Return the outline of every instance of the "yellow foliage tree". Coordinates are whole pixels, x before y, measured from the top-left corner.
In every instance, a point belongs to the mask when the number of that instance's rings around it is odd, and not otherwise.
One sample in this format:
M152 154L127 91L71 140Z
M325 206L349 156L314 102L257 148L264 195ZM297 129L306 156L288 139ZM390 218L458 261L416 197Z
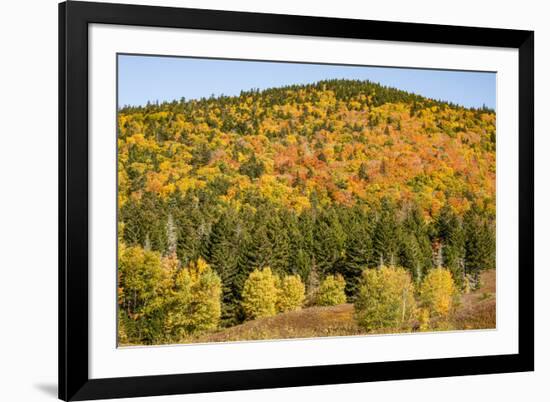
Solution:
M165 302L170 290L170 277L168 272L162 268L160 254L140 247L127 247L123 243L119 247L119 269L118 273L119 283L119 305L121 317L119 324L119 334L122 339L138 339L142 342L153 343L163 339L163 333L161 329L163 324Z
M187 335L214 329L218 327L221 314L221 281L219 277L203 259L199 258L196 262L192 262L186 267L180 270L175 276L174 286L170 300L170 306L166 323L167 330L174 338L179 339Z
M276 284L277 280L268 266L262 270L256 269L251 273L245 282L242 293L242 306L245 314L248 319L253 319L272 316L276 314L276 307L278 292Z
M316 300L316 304L323 306L332 306L340 304L346 303L345 286L345 281L343 277L339 274L335 275L328 275L321 283L317 295Z
M425 309L427 309L432 317L441 317L446 318L456 305L458 301L458 293L451 272L443 268L437 268L432 270L427 274L422 283L419 291L420 301Z
M282 278L279 283L279 289L276 308L278 312L287 312L301 309L302 306L305 299L305 287L299 275L287 275Z
M416 310L416 304L414 296L414 289L410 275L405 269L398 267L382 267L378 269L364 269L358 288L358 294L354 306L355 317L359 325L368 331L391 328L396 329L407 327L414 317Z

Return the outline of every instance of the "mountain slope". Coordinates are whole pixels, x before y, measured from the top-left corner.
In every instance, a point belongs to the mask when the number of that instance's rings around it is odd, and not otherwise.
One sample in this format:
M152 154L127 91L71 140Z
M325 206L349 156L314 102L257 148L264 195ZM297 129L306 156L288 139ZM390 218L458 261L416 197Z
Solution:
M495 268L495 113L487 109L468 109L365 81L331 80L314 84L244 92L240 95L120 108L118 116L118 177L119 237L121 244L152 250L160 257L176 255L179 266L187 266L202 257L222 281L222 326L231 326L244 321L241 300L243 285L252 270L269 266L276 275L298 274L309 292L330 273L344 276L347 295L352 301L362 269L394 264L406 268L417 283L434 265L448 267L460 289L477 284L480 271Z
M119 115L119 182L122 204L131 196L138 198L148 192L165 197L191 189L208 188L224 202L238 202L249 196L266 197L281 205L298 210L311 207L312 193L322 203L352 204L356 201L376 202L384 195L394 200L414 200L425 213L434 216L445 203L450 203L460 214L469 209L472 203L487 207L494 203L495 185L495 114L488 110L468 110L367 82L336 80L305 86L247 92L238 97L224 97L122 109Z

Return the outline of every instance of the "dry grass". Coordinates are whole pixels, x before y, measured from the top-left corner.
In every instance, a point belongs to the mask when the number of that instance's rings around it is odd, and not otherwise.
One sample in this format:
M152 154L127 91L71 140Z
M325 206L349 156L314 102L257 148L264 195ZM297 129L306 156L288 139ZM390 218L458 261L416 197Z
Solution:
M356 323L353 317L353 304L343 304L332 307L312 307L267 318L246 322L240 325L185 340L185 343L198 343L277 339L305 338L333 336L346 336L367 334ZM488 329L496 327L495 270L483 272L481 279L482 286L479 290L461 296L461 303L457 310L445 321L432 321L430 330L453 330ZM409 332L413 329L405 330L381 330L376 333Z
M191 340L191 342L220 342L246 340L284 339L329 336L356 335L363 333L353 318L353 304L343 304L332 307L313 307L301 310L277 315L272 317L254 320L210 334L200 336Z
M473 329L485 329L496 328L496 270L491 270L483 273L481 277L481 286L479 290L461 296L461 304L459 308L450 319L450 323L454 329L462 330Z

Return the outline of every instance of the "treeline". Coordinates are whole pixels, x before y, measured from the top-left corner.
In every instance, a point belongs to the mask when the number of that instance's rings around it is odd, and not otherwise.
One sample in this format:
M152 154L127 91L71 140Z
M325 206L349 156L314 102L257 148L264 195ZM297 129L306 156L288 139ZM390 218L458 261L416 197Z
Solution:
M428 98L420 95L366 80L328 79L309 84L299 84L265 89L265 90L254 89L242 91L238 96L219 96L194 100L187 100L183 97L179 100L161 103L155 102L149 102L143 106L124 105L119 109L120 113L128 114L137 113L149 114L164 111L171 111L186 114L192 117L197 108L206 107L210 104L225 106L233 105L238 106L245 99L251 98L253 102L257 102L264 106L270 107L296 101L318 103L321 99L318 92L325 91L333 91L337 99L344 101L351 101L363 96L369 96L371 106L380 106L387 103L407 103L414 104L416 109L423 107L428 108L435 106L489 113L494 113L494 110L484 105L480 108L467 108L450 102Z
M223 302L221 316L223 325L232 325L242 322L244 318L241 304L244 282L253 270L268 267L277 275L298 275L309 290L318 286L320 281L329 275L341 275L345 281L346 296L352 300L363 269L384 266L402 266L408 271L415 282L420 282L432 268L444 266L450 270L459 289L476 287L480 270L495 268L495 226L493 217L474 208L460 218L449 206L444 206L434 220L427 220L418 207L413 204L395 204L384 198L378 206L355 205L351 207L337 205L319 206L299 212L280 208L265 199L250 200L240 208L224 206L205 197L207 193L188 192L185 196L164 200L152 196L144 197L139 203L127 202L121 210L121 241L128 246L139 246L166 256L174 253L182 265L186 266L200 259L205 260L221 280Z

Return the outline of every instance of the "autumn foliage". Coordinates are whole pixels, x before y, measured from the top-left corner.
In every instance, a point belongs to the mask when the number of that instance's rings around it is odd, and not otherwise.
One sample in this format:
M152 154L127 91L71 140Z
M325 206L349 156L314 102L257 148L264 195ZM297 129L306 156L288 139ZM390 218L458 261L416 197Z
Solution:
M218 328L221 313L221 283L220 279L204 260L200 259L179 271L175 276L175 285L168 300L170 305L167 311L167 326L175 339L188 335Z
M242 294L242 305L245 315L249 319L253 319L274 316L277 312L277 302L278 296L277 279L272 273L271 268L267 267L261 270L257 269L253 271L245 282Z
M419 295L422 306L429 312L430 316L441 317L446 318L456 306L458 293L455 283L451 274L448 270L441 268L437 268L430 271L424 279L419 290Z
M341 304L346 302L346 295L344 290L346 284L344 278L340 274L336 275L329 275L322 281L317 293L316 301L318 305L323 306L331 306Z
M409 271L399 267L384 267L377 269L367 269L363 272L359 286L357 298L354 305L356 319L359 325L368 331L395 329L409 327L416 316L416 301L414 295L414 288Z
M174 255L162 257L156 252L143 249L139 247L128 247L121 245L119 249L119 326L123 341L152 344L172 342L193 334L217 328L221 312L221 280L202 258L180 269L178 260Z
M299 275L286 275L278 281L277 310L279 312L285 312L298 310L302 308L305 298L305 287Z
M450 302L438 293L448 289L448 275L459 291L478 288L481 271L495 268L495 236L496 114L488 108L470 109L365 81L329 80L311 84L245 91L239 95L167 102L139 107L125 106L118 110L119 336L124 343L178 342L189 337L303 307L305 293L309 304L331 306L356 301L356 316L365 328L397 326L409 320L413 302L409 298L410 286L423 286L421 303L431 316L444 314ZM445 281L433 277L435 268L446 266Z

